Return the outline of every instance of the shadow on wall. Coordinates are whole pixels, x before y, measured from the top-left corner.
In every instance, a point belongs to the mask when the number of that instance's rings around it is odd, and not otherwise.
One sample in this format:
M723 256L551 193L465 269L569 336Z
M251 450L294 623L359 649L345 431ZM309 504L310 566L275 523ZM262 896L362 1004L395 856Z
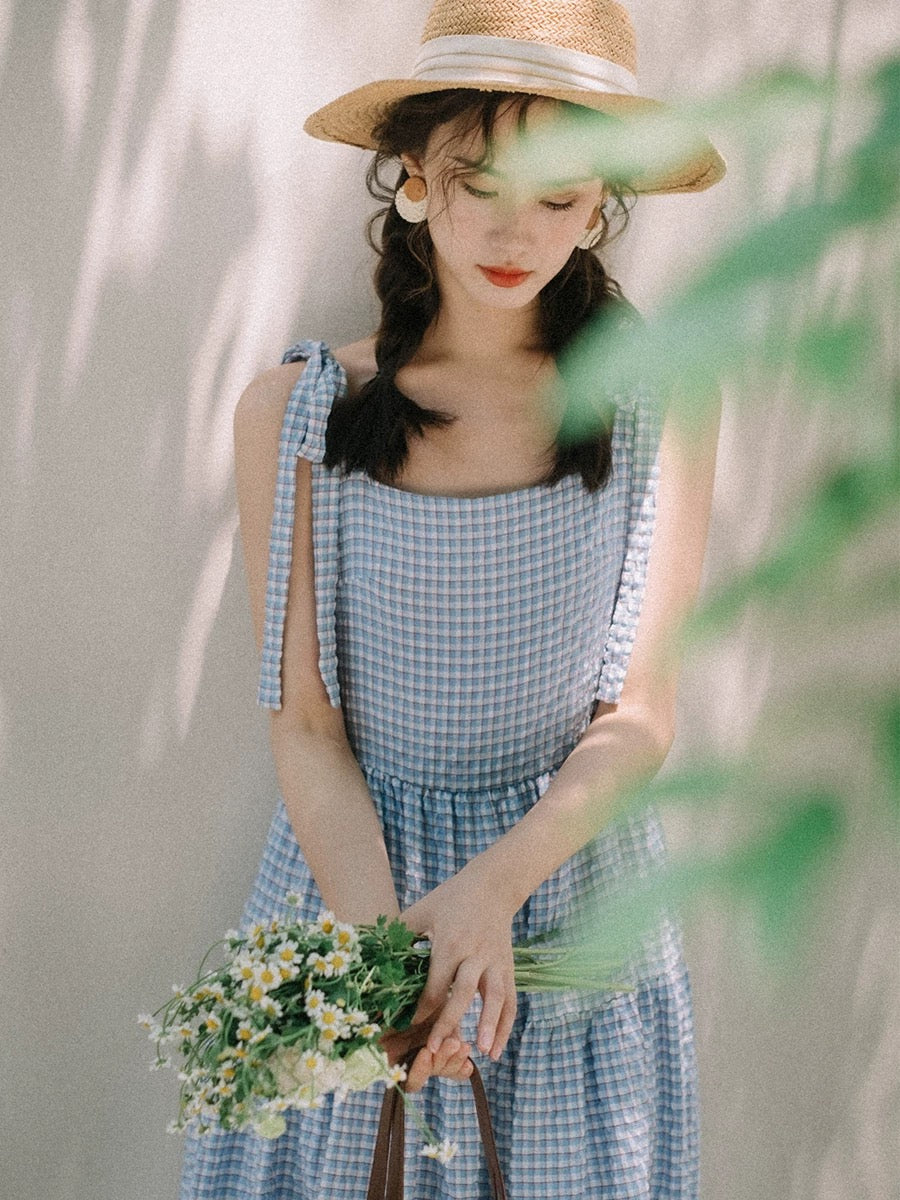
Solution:
M245 894L277 793L262 726L254 720L256 657L236 536L230 417L241 389L297 336L359 337L368 330L368 254L361 232L368 201L361 182L340 206L332 199L362 155L312 145L300 127L342 66L325 46L339 21L319 20L317 33L300 29L295 4L273 2L248 25L246 6L151 0L114 4L68 1L4 6L0 15L3 309L0 328L4 377L0 426L0 598L5 616L0 658L0 759L10 852L4 879L8 983L27 974L37 938L65 987L36 1028L17 992L3 1010L23 1015L7 1075L18 1101L9 1118L2 1175L12 1195L146 1196L139 1181L173 1172L179 1146L163 1134L173 1098L161 1085L154 1109L134 1016L221 926L223 905ZM128 1041L105 1056L114 1084L98 1079L97 1027ZM49 1158L33 1142L36 1128L54 1128L57 1148ZM341 305L329 284L338 252L347 287ZM132 1116L123 1112L122 1093L139 1095ZM117 1166L128 1145L128 1179ZM161 1137L141 1138L149 1123Z

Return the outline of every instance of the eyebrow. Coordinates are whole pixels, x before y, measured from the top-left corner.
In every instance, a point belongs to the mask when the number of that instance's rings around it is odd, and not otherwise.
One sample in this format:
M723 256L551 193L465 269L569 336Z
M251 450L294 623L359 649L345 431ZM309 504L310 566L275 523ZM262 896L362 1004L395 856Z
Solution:
M506 178L502 173L487 165L482 165L477 161L454 155L453 161L457 164L477 171L482 174L501 179ZM557 191L591 182L591 177L576 178L572 177L565 179L544 181L543 188L549 191Z

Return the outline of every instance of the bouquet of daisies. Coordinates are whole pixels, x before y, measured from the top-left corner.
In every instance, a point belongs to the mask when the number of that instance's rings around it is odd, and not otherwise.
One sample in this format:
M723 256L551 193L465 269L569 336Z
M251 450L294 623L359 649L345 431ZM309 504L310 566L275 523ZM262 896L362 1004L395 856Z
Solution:
M227 1131L248 1126L263 1137L277 1137L286 1129L284 1110L318 1108L329 1093L338 1100L380 1082L395 1087L406 1078L402 1066L391 1066L379 1040L384 1032L408 1029L428 974L430 947L397 918L379 917L374 925L350 926L324 911L314 923L296 919L297 894L287 893L285 914L241 932L232 930L206 953L197 979L187 988L174 987L174 996L155 1013L137 1018L158 1049L151 1069L173 1066L171 1051L180 1062L180 1111L168 1130L207 1133L215 1123ZM544 936L514 948L517 989L532 991L588 986L622 991L628 986L612 981L609 968L592 960L587 974L583 953ZM436 1139L401 1089L401 1096L425 1138L423 1153L448 1162L456 1147ZM223 965L203 973L210 954L224 946Z

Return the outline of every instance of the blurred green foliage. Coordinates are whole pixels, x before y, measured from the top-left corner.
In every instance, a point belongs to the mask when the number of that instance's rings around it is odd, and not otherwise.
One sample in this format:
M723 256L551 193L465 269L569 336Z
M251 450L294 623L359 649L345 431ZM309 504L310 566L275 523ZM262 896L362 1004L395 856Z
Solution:
M789 969L799 955L853 822L854 788L846 776L822 781L818 763L789 750L828 728L843 740L841 759L858 758L873 809L900 836L900 699L897 622L900 467L900 372L889 356L898 300L898 265L881 261L900 209L900 58L893 58L844 86L790 69L761 75L713 101L660 116L617 122L589 113L519 141L501 169L534 180L546 162L613 178L656 171L697 146L697 128L728 130L730 138L778 153L801 128L823 130L806 193L797 188L776 211L749 216L740 232L637 327L590 327L560 362L566 405L565 431L575 437L604 418L611 397L647 385L666 398L671 417L690 428L702 424L707 406L725 390L730 404L760 406L783 388L818 421L838 412L858 414L858 434L837 449L792 504L780 530L754 560L711 588L681 632L682 642L700 650L728 637L749 616L762 614L799 642L801 626L841 630L861 614L888 619L889 633L878 658L893 663L889 684L874 679L854 688L834 672L820 644L814 669L765 706L756 726L768 729L769 743L753 737L740 757L688 762L621 798L620 812L648 802L706 809L728 804L755 823L749 838L711 854L689 853L603 907L596 925L598 954L614 957L669 902L750 905L766 962ZM819 284L832 258L848 249L865 263L878 262L882 288L877 293L866 269L844 274L823 301ZM828 141L843 104L853 107L855 132L837 151ZM870 538L875 558L853 564L853 552ZM770 765L771 746L780 742L790 769ZM850 582L842 581L842 564L850 560Z

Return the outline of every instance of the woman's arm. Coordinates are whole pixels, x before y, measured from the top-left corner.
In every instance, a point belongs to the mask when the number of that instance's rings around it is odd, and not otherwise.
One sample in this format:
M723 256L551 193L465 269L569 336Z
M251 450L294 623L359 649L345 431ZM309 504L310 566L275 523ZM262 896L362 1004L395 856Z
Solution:
M339 918L357 923L373 922L379 914L397 915L399 910L382 830L362 773L347 741L342 712L331 705L320 674L313 559L311 465L300 457L297 464L292 560L284 633L282 672L282 709L270 711L270 739L279 785L295 835L326 904ZM264 372L243 392L234 414L235 467L241 536L253 623L258 649L262 649L269 544L281 428L290 393L306 364L292 363Z
M693 604L699 589L711 506L720 411L719 405L702 431L681 431L670 416L665 423L660 450L660 475L656 515L640 619L618 704L601 703L590 725L542 797L516 825L450 879L405 912L404 919L417 931L429 934L435 944L430 975L416 1018L442 1008L432 1030L435 1042L461 1019L478 990L483 1000L478 1046L498 1058L508 1037L516 1009L510 940L512 917L537 887L606 826L615 814L616 800L629 786L658 772L674 737L678 662L672 646L673 635Z
M281 676L281 710L271 710L270 738L281 794L298 843L326 905L340 918L354 923L371 923L379 916L400 914L382 830L367 785L348 742L341 710L331 705L319 669L314 572L311 467L305 459L297 459L292 558L285 622ZM281 429L289 396L306 363L291 363L265 372L250 384L240 398L234 416L235 465L241 536L257 650L262 651L269 545ZM470 1076L469 1047L454 1024L430 1052L420 1051L409 1069L408 1090L419 1090L432 1073L460 1081ZM406 1055L412 1034L394 1034L383 1042L392 1062Z

